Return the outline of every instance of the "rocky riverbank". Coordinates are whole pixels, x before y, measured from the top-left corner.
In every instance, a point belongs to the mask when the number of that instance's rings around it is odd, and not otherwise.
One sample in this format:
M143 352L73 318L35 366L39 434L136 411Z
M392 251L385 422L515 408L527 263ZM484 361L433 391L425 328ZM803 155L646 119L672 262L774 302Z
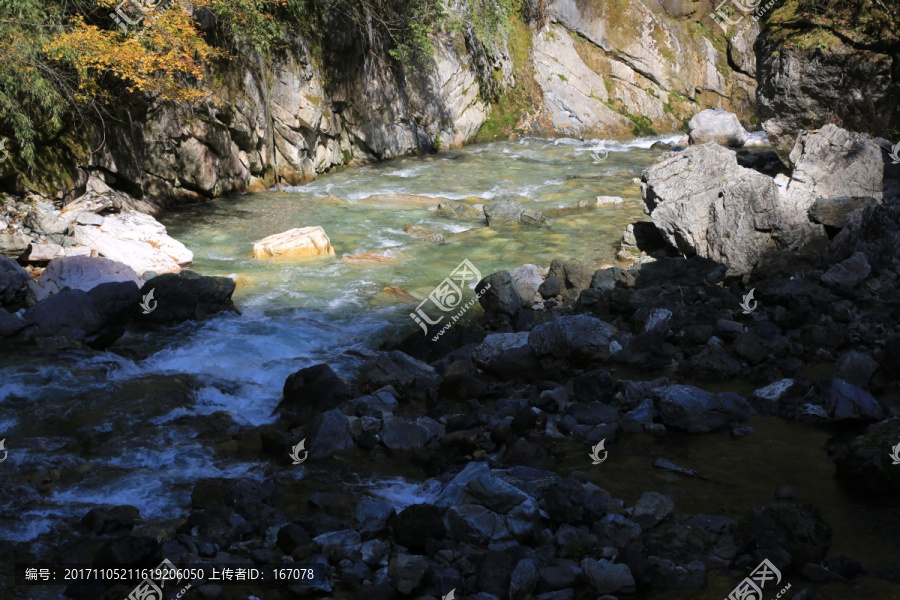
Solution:
M630 436L710 435L727 430L736 440L760 435L747 421L756 415L773 416L835 433L827 448L842 486L877 506L900 495L900 472L888 455L900 439L898 292L900 217L888 154L870 139L831 126L802 135L793 149L791 172L775 174L739 165L735 151L710 143L666 154L640 178L650 222L635 223L623 236L622 252L633 264L596 269L576 260L558 259L545 270L535 264L487 275L476 287L484 314L475 327L459 323L434 342L420 331L364 360L355 378L341 378L326 363L304 368L287 378L275 424L202 428L210 444L252 454L272 465L265 480L217 478L195 482L188 514L167 526L145 523L133 507L93 508L82 521L65 524L66 542L41 558L157 565L164 557L178 565L234 567L310 565L322 576L307 585L235 587L196 580L196 594L210 598L355 597L365 599L456 596L495 600L651 597L668 589L731 589L766 559L779 570L781 587L790 581L794 599L839 585L897 586L900 565L888 556L878 565L831 551L833 531L814 498L801 499L789 486L771 490L773 501L736 516L684 513L677 498L649 489L631 504L615 497L582 469L559 474L561 444L578 444L600 464ZM417 499L399 508L386 498L333 488L311 490L298 484L290 456L303 440L303 468L407 462L428 474ZM189 274L152 277L144 285L160 286L220 285L209 278L195 279ZM69 587L72 598L121 597L130 587ZM202 317L196 288L188 287L177 301L187 307L177 319ZM667 458L654 465L686 479L706 477ZM215 310L226 309L233 285L219 289ZM138 290L131 274L114 289Z

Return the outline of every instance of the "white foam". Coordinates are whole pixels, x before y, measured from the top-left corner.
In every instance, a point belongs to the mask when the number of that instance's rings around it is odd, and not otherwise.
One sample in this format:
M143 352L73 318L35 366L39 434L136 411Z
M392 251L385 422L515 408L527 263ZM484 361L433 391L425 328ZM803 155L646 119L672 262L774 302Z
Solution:
M441 484L436 480L430 480L423 483L411 483L402 478L393 480L381 481L375 483L365 484L371 495L381 498L391 503L398 512L409 506L416 504L431 503L436 499L442 488Z

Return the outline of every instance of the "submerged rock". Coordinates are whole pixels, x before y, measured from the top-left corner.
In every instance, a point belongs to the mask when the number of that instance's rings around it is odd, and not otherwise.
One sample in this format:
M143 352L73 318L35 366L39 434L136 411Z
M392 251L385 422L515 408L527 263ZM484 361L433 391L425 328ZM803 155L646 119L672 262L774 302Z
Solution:
M336 254L323 228L318 226L297 228L269 236L253 244L253 256L257 258L288 257L331 256Z

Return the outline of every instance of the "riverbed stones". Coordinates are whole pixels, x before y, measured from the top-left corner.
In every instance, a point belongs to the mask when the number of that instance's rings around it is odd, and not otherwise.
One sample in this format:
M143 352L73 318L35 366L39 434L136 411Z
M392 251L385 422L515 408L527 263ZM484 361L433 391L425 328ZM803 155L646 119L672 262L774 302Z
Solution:
M735 114L726 111L710 109L706 109L693 116L688 124L688 133L691 144L704 144L708 142L713 142L721 145L738 147L744 145L748 135Z
M184 270L177 274L169 273L155 277L144 283L141 289L141 295L145 300L146 306L138 316L139 321L150 323L172 323L190 320L202 320L212 315L227 311L237 312L231 297L236 287L235 281L226 277L202 276L190 270ZM147 297L153 291L152 298Z
M661 387L653 390L662 422L667 426L684 429L691 433L705 433L724 428L733 421L742 421L752 416L755 412L749 403L739 395L728 392L713 394L692 386L675 384Z
M422 555L399 554L391 559L387 571L391 582L397 591L404 595L410 595L422 589L426 583L426 577L430 571L429 561Z
M485 216L484 210L466 202L455 200L446 200L439 203L436 211L438 215L450 218L481 218Z
M29 228L34 232L41 235L58 234L64 234L67 232L69 225L67 221L57 216L53 210L40 210L32 209L27 213L23 222L25 226Z
M555 259L551 262L547 277L555 277L559 283L560 293L565 301L571 302L577 299L583 290L590 287L595 271L594 267L582 261Z
M429 387L435 384L438 378L436 370L431 366L398 350L379 352L377 357L371 362L365 370L365 377L370 383L379 388L390 385L402 390L417 386Z
M309 426L307 434L310 440L307 445L310 458L318 459L329 458L347 451L354 447L348 419L339 409L336 408L325 412L315 418Z
M656 492L644 492L634 507L631 518L645 530L654 527L669 517L674 511L674 503L671 498L663 494Z
M515 200L506 199L502 199L487 203L484 207L484 213L488 227L503 223L520 223L524 225L537 226L541 226L546 224L546 219L541 212L530 208L526 208L522 203Z
M31 243L31 238L24 234L16 233L14 234L0 233L0 255L14 259L19 258L28 248Z
M290 257L334 256L335 252L327 235L322 227L318 226L296 228L269 236L253 244L253 256L257 258Z

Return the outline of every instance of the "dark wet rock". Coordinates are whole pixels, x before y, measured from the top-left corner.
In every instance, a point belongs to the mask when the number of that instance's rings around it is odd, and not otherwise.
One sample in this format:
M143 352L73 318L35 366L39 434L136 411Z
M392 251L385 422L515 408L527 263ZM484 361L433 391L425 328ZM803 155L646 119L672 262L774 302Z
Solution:
M411 505L399 513L393 524L394 537L397 543L413 551L425 551L428 539L443 540L446 535L446 530L443 520L442 510L438 507L427 503Z
M559 279L555 276L547 276L538 288L538 292L544 299L553 298L561 294L561 285Z
M585 315L559 317L553 321L534 327L529 336L529 343L536 355L587 361L606 360L610 354L609 346L615 331L613 327L599 319Z
M835 373L835 377L855 386L862 388L866 388L874 374L878 368L878 364L872 356L866 353L853 350L843 355L839 360L836 366Z
M359 549L361 540L360 535L357 531L350 529L337 531L322 534L312 539L321 549L322 554L331 561L335 562L346 559L352 559L359 556Z
M742 371L741 364L726 351L711 347L691 357L681 369L691 377L703 381L721 381L734 378L740 375Z
M393 386L399 390L417 387L433 387L437 385L438 375L433 367L398 350L379 353L376 359L370 364L365 372L366 379L377 387Z
M612 563L606 560L595 560L587 558L581 562L582 574L585 581L596 594L632 594L635 590L635 582L628 565Z
M809 209L809 217L814 222L840 229L846 227L850 220L850 214L855 211L880 204L877 199L870 197L845 197L818 198Z
M323 411L335 408L343 402L351 398L353 394L345 382L326 364L317 364L300 370L290 375L285 382L283 389L283 399L277 408L294 408L306 411Z
M140 297L145 299L152 290L155 307L148 315L141 311L136 317L139 322L154 323L172 323L190 320L202 320L212 315L227 311L237 312L231 297L236 286L234 281L226 277L217 277L201 276L191 270L184 270L177 274L163 274L148 281L141 287ZM154 303L147 301L152 308Z
M483 218L485 214L483 210L466 202L453 200L446 200L439 203L436 211L438 215L453 218Z
M616 407L598 402L581 402L571 404L566 410L567 414L572 416L578 424L594 426L604 423L614 423L618 422L618 411Z
M597 270L592 277L589 287L595 289L606 291L613 289L619 282L627 286L634 282L634 278L629 272L617 267L612 267Z
M883 269L891 269L895 272L900 271L900 203L891 203L879 206L867 208L849 223L834 239L830 248L832 259L839 260L850 258L855 252L863 252L869 265L877 271Z
M546 219L542 213L536 210L527 208L520 202L513 200L497 200L484 205L484 212L485 218L488 226L496 225L502 223L518 223L535 226L540 226L546 224Z
M640 541L642 533L642 529L640 525L620 514L609 514L593 525L593 529L596 533L602 542L609 542L615 547L620 549Z
M733 421L743 421L756 413L745 399L735 393L723 393L713 394L692 386L680 385L669 385L654 390L661 419L664 425L685 429L692 433L704 433L723 428Z
M112 533L119 533L132 530L135 524L140 518L139 510L135 506L125 505L109 507L94 507L82 519L80 524L85 530L97 535L102 535Z
M390 552L390 542L385 540L376 538L365 542L360 546L362 560L368 565L373 568L382 567L387 566Z
M516 333L501 333L488 335L478 347L472 353L472 361L480 367L500 375L506 375L509 379L520 373L521 363L530 359L535 363L533 353L528 343L528 332L518 332Z
M511 577L518 563L511 553L495 551L485 553L478 565L477 583L479 590L500 598L506 597L510 588Z
M308 532L300 525L296 523L290 523L280 528L277 534L277 546L286 554L291 554L296 548L309 544L312 540Z
M669 517L674 511L674 503L672 499L665 495L657 492L644 492L634 507L631 518L644 529L649 529L659 524Z
M736 522L735 535L742 551L752 554L755 562L767 557L783 572L787 569L799 570L808 562L821 562L831 545L832 529L823 518L819 509L812 505L779 503L752 510Z
M571 380L572 386L573 400L580 402L588 402L597 401L607 403L612 400L615 389L611 376L607 369L595 369L581 374Z
M347 417L338 409L333 409L316 417L309 426L307 434L308 440L306 445L308 449L310 458L318 459L332 457L347 451L353 448L353 442Z
M369 496L364 496L357 505L355 517L360 532L364 535L374 535L382 533L387 529L389 521L394 514L394 509L392 505L386 501Z
M835 420L857 419L862 420L881 420L884 416L884 410L874 397L864 390L841 379L834 377L827 403L827 409Z
M357 595L357 600L394 600L398 597L396 589L389 583L382 583L360 589Z
M422 590L427 584L427 577L430 571L430 566L428 561L424 556L404 554L400 554L391 559L388 568L388 573L391 582L398 592L405 595L409 595Z
M763 362L768 355L768 346L764 339L752 332L739 334L732 343L730 348L732 352L745 360L752 365L757 365Z
M538 581L538 573L537 568L533 560L525 558L519 561L512 573L510 577L510 583L508 596L510 600L525 600L530 597Z
M424 447L434 436L424 427L415 422L406 422L395 419L381 431L380 437L385 446L393 450L406 451L417 449Z
M565 301L571 302L577 299L583 290L590 287L595 271L589 264L579 261L554 259L551 263L547 277L555 277L559 283L560 287L560 293Z
M549 591L560 590L571 588L576 584L577 578L576 570L580 570L577 564L573 561L556 560L553 565L539 569L538 576L538 582L535 591L538 593L545 593Z
M900 494L900 466L893 463L892 450L900 441L900 418L894 418L871 426L868 430L840 448L835 455L836 475L850 487L871 494Z
M702 589L707 587L706 573L707 569L705 564L699 561L694 561L684 565L679 565L668 559L651 556L649 560L650 564L650 579L653 585L662 588L689 589Z
M522 298L514 281L508 271L500 271L484 278L476 285L476 292L481 295L478 301L486 312L495 312L512 317L516 316L521 309L531 306L528 301Z
M10 337L14 336L26 328L28 324L22 317L17 314L11 314L3 308L0 308L0 338L5 337Z
M861 283L868 277L871 272L871 268L864 253L860 252L856 252L849 258L833 266L825 272L822 278L822 282L831 287L840 287L851 288L855 287Z
M670 520L646 532L643 538L647 553L669 559L680 565L685 565L697 560L710 569L729 569L739 550L730 532L732 521L724 517L710 517L706 515L696 515L687 519L676 521Z
M4 256L0 255L0 307L17 307L24 304L28 291L29 282L32 280L28 272L14 261Z
M894 335L886 338L884 349L880 359L880 365L882 373L892 380L900 380L900 335Z

